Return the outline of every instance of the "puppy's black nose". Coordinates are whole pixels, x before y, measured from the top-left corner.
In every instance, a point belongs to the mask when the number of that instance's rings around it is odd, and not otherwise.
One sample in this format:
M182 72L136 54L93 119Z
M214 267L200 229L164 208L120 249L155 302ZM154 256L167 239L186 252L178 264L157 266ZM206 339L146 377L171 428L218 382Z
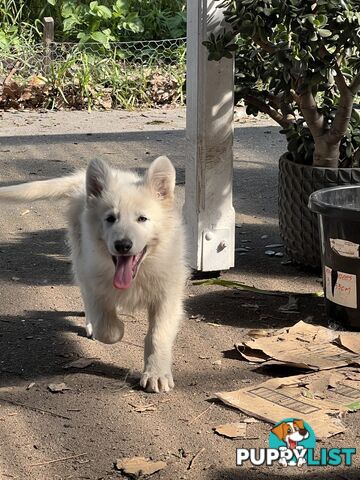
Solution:
M121 240L116 240L114 243L114 247L117 252L121 254L125 254L129 252L133 245L132 241L129 239L126 238Z

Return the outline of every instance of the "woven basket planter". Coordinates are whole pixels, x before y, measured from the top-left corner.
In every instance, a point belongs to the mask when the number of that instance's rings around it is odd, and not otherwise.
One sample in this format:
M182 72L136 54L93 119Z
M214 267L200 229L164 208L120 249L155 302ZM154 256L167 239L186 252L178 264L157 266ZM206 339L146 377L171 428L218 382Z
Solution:
M298 164L290 160L285 153L279 160L279 193L278 198L280 234L283 239L286 253L297 263L307 267L316 268L321 268L320 245L317 216L308 209L308 200L311 193L320 189L334 186L360 183L360 168L328 168L316 167Z

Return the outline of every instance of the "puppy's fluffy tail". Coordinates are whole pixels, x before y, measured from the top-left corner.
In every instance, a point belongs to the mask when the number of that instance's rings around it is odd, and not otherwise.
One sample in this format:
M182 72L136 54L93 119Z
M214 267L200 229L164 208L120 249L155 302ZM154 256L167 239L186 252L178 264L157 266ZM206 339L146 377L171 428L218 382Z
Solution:
M75 174L61 178L31 182L10 186L0 188L0 200L33 201L47 199L53 199L70 198L85 190L85 172L80 172Z

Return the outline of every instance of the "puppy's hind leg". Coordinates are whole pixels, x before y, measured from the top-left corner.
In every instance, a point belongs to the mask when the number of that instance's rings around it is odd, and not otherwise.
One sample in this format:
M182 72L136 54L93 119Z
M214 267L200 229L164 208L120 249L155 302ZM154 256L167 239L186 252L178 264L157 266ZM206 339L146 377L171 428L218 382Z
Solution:
M172 389L174 385L171 368L172 366L172 351L173 345L183 313L182 299L168 298L157 304L152 306L148 309L149 317L149 327L145 342L144 358L145 362L144 370L140 382L141 386L150 392L166 392Z
M87 335L100 342L110 344L115 343L121 340L124 334L124 324L118 317L116 311L116 306L115 302L108 298L105 299L95 294L91 295L83 292L83 298L85 307L86 325L86 329Z

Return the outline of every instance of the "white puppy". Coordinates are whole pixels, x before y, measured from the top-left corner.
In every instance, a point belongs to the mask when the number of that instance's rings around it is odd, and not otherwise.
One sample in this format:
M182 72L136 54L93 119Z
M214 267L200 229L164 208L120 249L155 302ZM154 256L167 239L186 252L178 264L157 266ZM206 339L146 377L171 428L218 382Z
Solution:
M86 172L82 172L66 177L0 188L0 199L12 199L24 201L61 198L68 198L67 216L74 274L80 286L85 308L87 334L102 342L113 343L122 339L125 326L116 314L117 306L126 314L143 307L148 312L149 326L145 341L145 366L140 382L141 386L151 392L169 391L174 385L171 368L172 362L172 348L183 312L183 294L187 273L184 258L184 233L180 218L174 207L175 170L168 157L159 157L150 166L143 179L134 173L111 168L104 162L95 160L90 163Z

